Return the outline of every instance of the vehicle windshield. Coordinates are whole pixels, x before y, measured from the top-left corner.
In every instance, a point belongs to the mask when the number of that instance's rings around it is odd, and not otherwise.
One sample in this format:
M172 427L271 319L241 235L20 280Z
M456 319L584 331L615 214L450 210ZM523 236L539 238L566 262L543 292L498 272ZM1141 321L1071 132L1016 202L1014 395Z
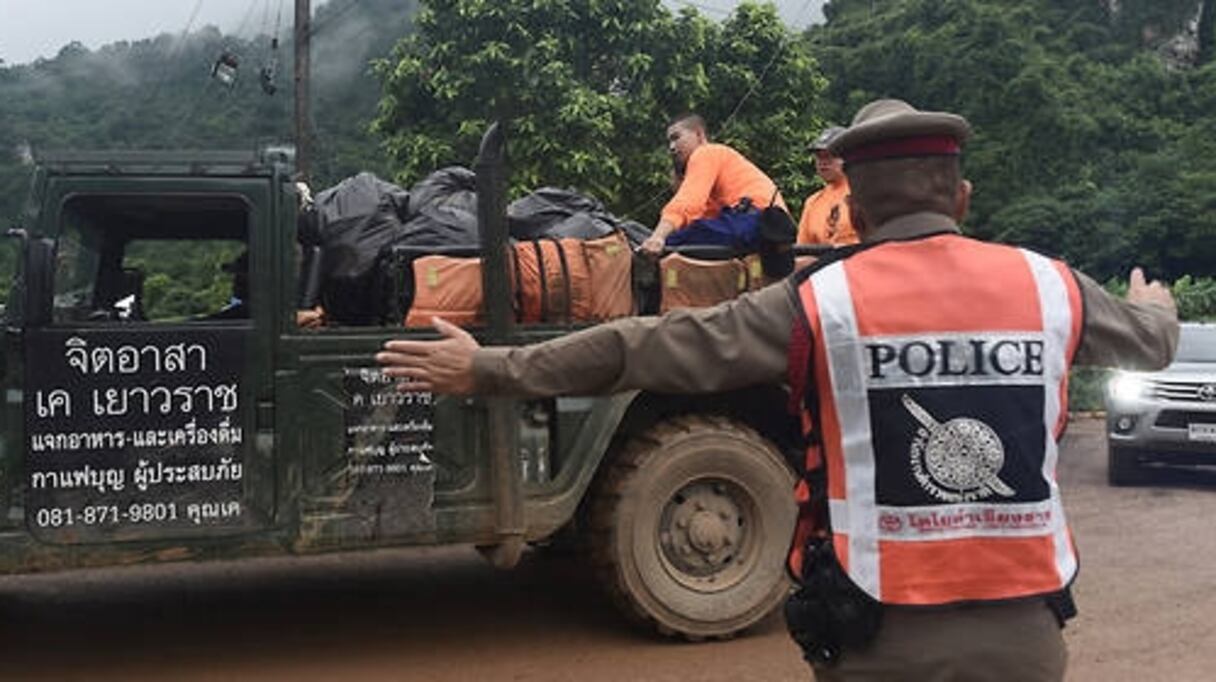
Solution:
M62 229L58 240L55 279L54 321L58 324L115 321L184 322L247 317L248 292L247 273L230 269L245 246L248 209L240 199L221 195L184 197L155 195L110 196L80 194L64 203Z
M1174 362L1216 362L1216 325L1211 326L1182 326L1179 342Z

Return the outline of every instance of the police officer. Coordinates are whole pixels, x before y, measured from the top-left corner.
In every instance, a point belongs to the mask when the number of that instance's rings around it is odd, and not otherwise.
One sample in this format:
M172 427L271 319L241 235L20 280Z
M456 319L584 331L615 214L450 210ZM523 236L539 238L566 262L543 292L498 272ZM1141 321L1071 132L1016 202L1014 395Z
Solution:
M1178 336L1174 302L1167 289L1133 270L1126 300L1113 298L1091 279L1052 259L1014 247L987 244L961 235L958 226L968 207L971 185L960 177L959 156L970 127L959 115L918 110L899 100L880 100L863 107L830 149L845 160L860 245L841 248L785 281L709 309L613 321L551 342L525 347L480 348L471 335L439 319L436 325L445 338L434 342L390 341L376 357L388 373L420 390L529 396L605 393L629 389L665 392L716 392L753 384L790 382L810 426L804 478L797 492L802 511L789 568L803 586L787 608L791 629L820 680L1061 680L1067 658L1060 629L1078 564L1055 482L1056 447L1067 413L1065 378L1073 363L1151 369L1169 364Z

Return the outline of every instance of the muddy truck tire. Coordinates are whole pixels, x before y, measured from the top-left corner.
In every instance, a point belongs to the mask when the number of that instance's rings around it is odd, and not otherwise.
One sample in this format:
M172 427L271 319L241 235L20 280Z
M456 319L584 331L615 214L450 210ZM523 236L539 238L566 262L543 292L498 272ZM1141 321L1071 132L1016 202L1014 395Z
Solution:
M780 603L790 588L784 566L796 515L793 493L795 477L776 447L745 424L722 417L684 416L661 422L615 451L598 477L592 493L588 548L597 577L627 614L667 635L694 640L730 637L765 617Z

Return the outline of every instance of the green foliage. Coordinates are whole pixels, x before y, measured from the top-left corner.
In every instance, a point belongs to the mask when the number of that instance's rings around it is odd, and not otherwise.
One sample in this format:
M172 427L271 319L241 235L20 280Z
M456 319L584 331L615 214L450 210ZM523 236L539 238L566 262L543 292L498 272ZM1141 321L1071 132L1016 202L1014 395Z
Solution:
M248 149L291 140L293 133L292 67L293 53L289 12L278 51L272 51L270 35L230 36L210 26L184 36L165 35L133 42L119 42L91 51L76 43L66 45L56 57L22 65L0 65L0 231L20 217L33 167L21 161L23 151L106 149ZM370 59L384 55L410 30L415 0L361 0L319 4L313 21L312 74L314 141L313 184L322 188L359 171L387 172L376 139L367 129L379 103L379 87L369 68ZM196 306L207 310L215 300L227 300L227 291L184 276L154 285L167 287L166 300L192 302L200 291L216 291ZM207 77L212 64L226 50L240 59L239 78L230 90ZM15 262L13 242L0 244L0 301L5 300ZM267 97L258 83L258 70L278 58L277 93ZM164 254L171 261L189 261L186 253ZM211 278L215 270L198 271L199 278ZM260 31L274 31L267 24Z
M145 317L149 320L171 320L203 315L217 311L229 302L232 292L232 275L223 271L222 266L235 258L244 247L239 243L211 241L185 243L178 241L170 242L142 241L131 245L124 257L124 266L137 269L144 273L143 305Z
M857 0L836 0L828 5L829 22L806 33L829 79L828 100L838 106L833 117L846 120L860 104L877 97L901 97L923 108L957 111L968 117L976 132L964 155L965 171L976 187L968 229L978 236L1025 245L1061 257L1102 279L1126 273L1135 264L1143 265L1154 278L1211 275L1216 262L1216 108L1216 68L1172 69L1153 51L1161 41L1148 40L1151 33L1172 36L1188 24L1203 3L1181 0L1119 2L1119 12L1108 12L1107 4L1080 0L908 0L879 3Z
M1180 319L1194 321L1216 321L1216 278L1194 278L1188 275L1180 278L1171 285L1171 289L1174 295L1178 305Z
M1184 29L1197 15L1197 9L1202 3L1191 0L1123 0L1119 3L1119 11L1113 18L1113 23L1120 36L1126 40L1133 42L1138 40L1150 47L1156 47Z
M1169 285L1178 307L1178 318L1184 321L1216 321L1216 277L1194 277L1186 275L1176 280ZM1104 284L1105 289L1116 296L1122 297L1126 295L1128 284L1126 278L1113 278Z
M713 23L688 8L675 16L657 0L611 0L576 2L569 0L458 0L423 2L416 33L399 43L391 59L380 61L376 68L384 84L384 96L374 128L384 136L400 182L407 185L440 166L471 163L488 122L508 121L511 186L517 193L543 185L571 186L596 196L616 212L628 215L647 207L649 214L633 216L649 223L657 214L657 199L667 191L671 167L664 148L664 131L669 118L692 109L704 115L719 140L735 146L772 174L789 197L799 198L810 189L812 178L805 147L821 125L819 95L825 84L805 44L794 39L771 6L742 3L724 23Z
M826 23L793 37L770 6L743 2L723 22L712 21L689 8L673 14L660 0L428 0L417 14L414 0L365 0L319 4L313 43L317 187L323 187L358 170L372 170L407 184L445 164L469 164L489 120L510 120L511 183L516 193L542 185L570 186L603 199L614 212L651 222L668 190L669 164L662 138L670 116L694 109L705 115L716 138L742 150L775 178L794 211L815 183L805 145L826 121L846 123L860 104L879 96L902 97L921 107L963 112L976 129L963 160L976 189L968 230L981 237L1021 244L1061 257L1102 280L1124 277L1134 264L1172 285L1185 319L1216 317L1216 63L1211 63L1215 0L886 0L834 0L825 7ZM245 40L208 28L184 37L165 36L89 50L72 43L53 59L0 68L0 228L19 215L31 171L20 160L21 148L243 148L290 139L290 41L282 41L278 96L266 97L256 85L256 69L270 57L268 36ZM149 295L185 301L208 290L207 306L226 295L226 281L200 265L200 278L148 276ZM1200 55L1194 66L1163 61L1162 46L1197 18ZM227 91L205 77L213 61L225 49L241 56L242 77ZM16 249L12 241L0 245L0 298L8 286Z
M828 101L837 106L830 115L846 121L860 104L877 97L900 97L924 108L960 112L969 118L976 132L964 155L965 171L976 187L968 229L977 236L1024 245L1061 257L1102 279L1112 278L1113 293L1125 295L1127 274L1135 264L1145 266L1150 277L1171 280L1181 319L1216 319L1216 152L1216 67L1173 68L1155 51L1196 17L1201 6L1209 16L1199 42L1211 43L1210 3L1191 0L1120 0L1117 13L1092 0L906 0L878 3L867 0L835 0L826 7L827 24L806 32L829 80ZM1078 367L1069 383L1073 410L1101 410L1108 371Z
M1096 411L1104 409L1104 398L1107 384L1112 373L1110 369L1091 367L1074 367L1070 374L1068 390L1069 394L1069 410L1073 412L1080 411Z

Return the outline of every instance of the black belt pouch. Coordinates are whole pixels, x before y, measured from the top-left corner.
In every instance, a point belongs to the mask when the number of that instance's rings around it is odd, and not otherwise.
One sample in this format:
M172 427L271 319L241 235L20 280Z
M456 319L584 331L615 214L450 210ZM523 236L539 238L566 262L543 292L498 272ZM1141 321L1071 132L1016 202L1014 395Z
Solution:
M872 642L881 627L883 610L882 605L854 584L840 565L830 541L817 539L808 545L804 554L802 583L785 603L785 616L791 636L799 645L806 660L813 665L831 665L838 661L843 649L862 649Z

